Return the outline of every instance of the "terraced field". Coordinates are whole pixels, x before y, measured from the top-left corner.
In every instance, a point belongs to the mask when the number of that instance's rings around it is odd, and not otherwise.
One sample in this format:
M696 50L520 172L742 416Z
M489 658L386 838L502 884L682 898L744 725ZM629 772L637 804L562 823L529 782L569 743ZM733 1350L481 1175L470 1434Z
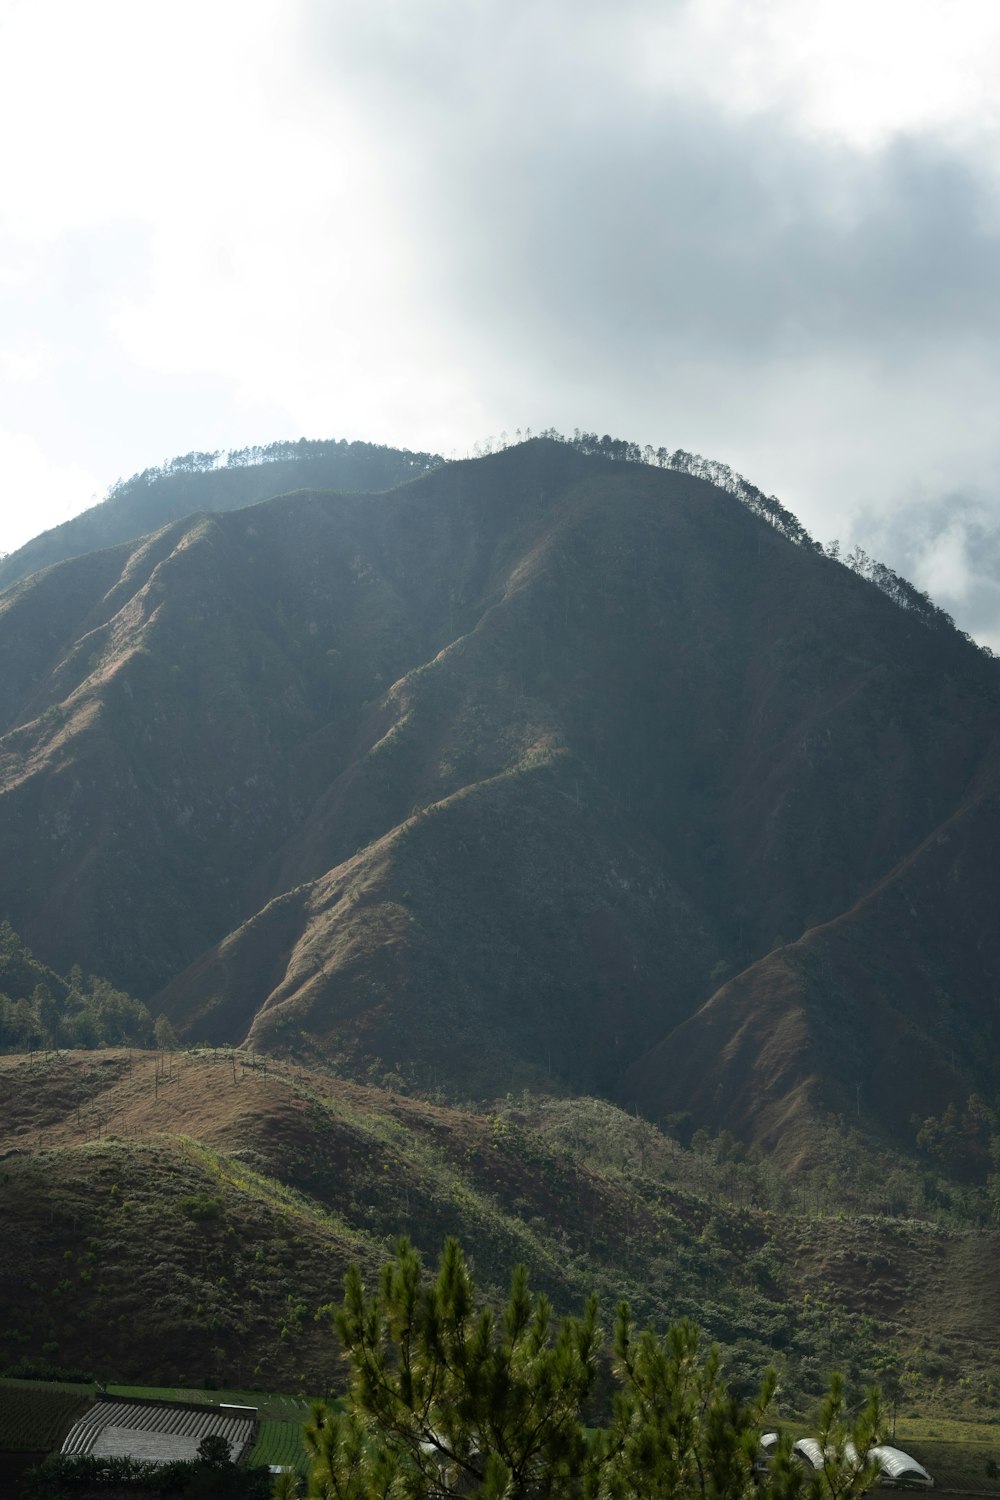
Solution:
M134 1456L150 1462L195 1459L200 1442L208 1435L221 1435L228 1441L233 1462L242 1462L251 1446L256 1434L256 1416L230 1414L217 1408L199 1409L197 1405L170 1406L131 1400L99 1399L73 1426L62 1445L62 1453L74 1455L93 1453L99 1456Z
M303 1445L301 1423L272 1420L261 1421L256 1444L251 1452L250 1461L252 1465L263 1464L294 1468L304 1475L307 1471L308 1463Z
M168 1402L198 1403L213 1406L223 1403L256 1406L259 1414L257 1437L248 1459L251 1465L267 1464L292 1467L305 1474L307 1465L302 1442L302 1426L309 1416L310 1399L299 1396L244 1390L197 1390L188 1388L114 1385L108 1388L109 1394L122 1397L137 1397Z

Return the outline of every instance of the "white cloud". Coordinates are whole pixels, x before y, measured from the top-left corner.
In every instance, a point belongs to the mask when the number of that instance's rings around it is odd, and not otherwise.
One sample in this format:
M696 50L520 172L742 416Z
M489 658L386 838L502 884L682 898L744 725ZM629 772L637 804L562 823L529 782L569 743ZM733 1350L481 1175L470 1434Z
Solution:
M29 384L40 379L50 366L52 357L48 349L40 345L28 348L14 348L0 349L0 382L15 385Z
M58 524L95 501L98 487L95 477L78 465L52 463L31 435L0 429L0 524L4 550L12 550L40 532Z
M256 125L269 78L280 75L286 34L280 7L271 0L218 0L207 6L184 0L136 5L129 0L48 0L45 5L9 5L0 23L0 126L6 140L20 143L0 159L0 219L20 237L43 239L114 220L136 217L152 222L179 216L195 221L199 211L225 194L234 174L247 180L246 127L258 146ZM266 152L259 166L264 174L272 164Z
M45 8L24 6L9 13L0 37L0 127L9 139L27 134L28 148L0 162L0 223L11 268L34 279L23 267L53 242L87 259L87 237L130 225L143 239L143 253L119 283L108 282L98 339L101 351L146 374L175 378L218 377L230 384L235 405L282 409L285 431L372 436L422 446L453 446L482 432L485 414L460 348L443 346L438 317L416 270L403 204L394 199L382 159L372 150L363 109L303 76L295 8L264 0L164 6L102 0L83 8L69 0ZM150 461L189 445L188 434L166 435ZM45 59L44 103L24 62Z
M977 139L995 132L1000 121L997 86L1000 81L1000 11L977 0L808 0L694 0L644 29L634 60L647 89L683 89L728 112L778 114L803 129L825 134L866 149L882 147L898 134L943 132L958 138Z
M960 603L966 599L974 578L967 553L967 537L962 522L956 521L933 539L925 544L917 558L916 579L935 599L944 597Z

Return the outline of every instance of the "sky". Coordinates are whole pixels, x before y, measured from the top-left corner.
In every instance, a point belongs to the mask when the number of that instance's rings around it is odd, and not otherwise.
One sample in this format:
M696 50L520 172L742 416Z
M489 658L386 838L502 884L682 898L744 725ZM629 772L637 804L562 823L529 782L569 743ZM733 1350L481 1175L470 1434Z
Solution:
M718 458L784 502L820 540L860 545L921 586L980 641L1000 646L1000 6L986 0L173 0L0 0L0 493L0 552L99 500L113 481L176 455L307 436L355 438L460 456L505 431L579 428Z

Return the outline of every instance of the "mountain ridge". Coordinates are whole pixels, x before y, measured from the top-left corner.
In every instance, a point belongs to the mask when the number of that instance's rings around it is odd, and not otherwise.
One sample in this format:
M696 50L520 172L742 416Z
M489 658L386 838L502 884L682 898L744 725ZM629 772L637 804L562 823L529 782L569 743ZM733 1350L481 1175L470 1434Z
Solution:
M437 455L411 452L363 442L298 440L247 449L221 453L193 453L116 482L102 501L0 557L0 592L24 577L63 560L142 537L190 514L242 508L296 488L312 486L350 491L386 490L444 461Z

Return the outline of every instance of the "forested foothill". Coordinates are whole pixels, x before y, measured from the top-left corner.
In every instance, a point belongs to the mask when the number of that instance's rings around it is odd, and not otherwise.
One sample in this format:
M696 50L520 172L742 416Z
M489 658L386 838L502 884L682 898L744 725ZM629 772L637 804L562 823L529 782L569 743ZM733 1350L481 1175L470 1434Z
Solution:
M304 1424L246 1421L261 1414L255 1397L221 1392L222 1406L202 1393L178 1406L176 1390L106 1394L69 1428L63 1450L30 1472L24 1493L39 1500L132 1493L256 1496L272 1493L266 1462L275 1463L274 1500L290 1500L303 1492L330 1500L476 1495L564 1497L569 1500L633 1500L660 1495L691 1500L746 1500L758 1490L780 1500L850 1500L885 1482L931 1488L934 1479L912 1456L884 1442L895 1435L897 1401L872 1385L863 1399L835 1372L806 1424L810 1435L795 1440L802 1424L773 1429L779 1391L776 1369L765 1370L760 1388L740 1399L731 1388L719 1352L688 1319L661 1330L637 1328L628 1304L620 1300L606 1329L597 1297L587 1297L581 1313L558 1318L547 1297L531 1290L523 1264L515 1267L506 1299L494 1309L477 1294L468 1262L455 1240L448 1240L431 1276L409 1242L402 1237L370 1287L357 1264L348 1269L342 1301L319 1310L319 1321L334 1325L346 1358L337 1399L314 1399ZM136 1454L164 1448L164 1433L234 1427L233 1411L255 1441L247 1468L222 1435L203 1438L195 1462L100 1456L85 1450L91 1433L110 1429L120 1447L130 1422ZM942 1471L945 1485L976 1494L996 1475L996 1464L967 1451L959 1468ZM72 1421L66 1386L50 1388L48 1413Z

